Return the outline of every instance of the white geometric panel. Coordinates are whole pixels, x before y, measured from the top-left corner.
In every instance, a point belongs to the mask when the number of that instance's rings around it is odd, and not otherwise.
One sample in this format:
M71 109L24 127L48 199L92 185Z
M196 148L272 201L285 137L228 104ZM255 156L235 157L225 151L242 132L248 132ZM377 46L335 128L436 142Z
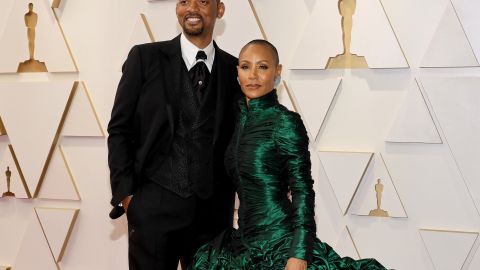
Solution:
M148 8L143 11L143 13L150 27L156 42L157 41L170 40L182 32L182 31L177 19L175 10L176 6L176 1L157 1L154 5L150 5ZM137 32L137 35L144 32L144 30ZM146 35L142 38L145 39Z
M364 56L370 68L408 68L409 66L404 55L382 6L380 0L370 0L368 1L356 1L356 10L353 16L353 24L351 40L351 52L360 56ZM291 69L324 69L330 57L343 53L341 19L341 15L339 14L338 1L317 1L308 23L305 29L304 34L292 58Z
M467 258L470 253L475 242L478 237L478 232L470 232L454 231L442 230L420 229L419 231L425 247L436 270L462 270L464 266L468 267L465 263Z
M334 247L335 251L342 257L348 256L357 260L361 258L356 246L349 229L346 225L344 229L338 239Z
M35 208L35 209L46 239L54 257L56 262L60 262L63 256L79 212L79 209L69 209L47 208Z
M72 83L67 81L58 81L54 82L18 83L0 83L0 112L3 121L8 132L9 139L14 148L19 163L25 177L26 182L30 191L35 191L54 143L54 140L59 138L57 133L61 119L65 109L69 95L72 90Z
M30 223L23 238L19 251L11 269L20 270L30 270L34 269L51 270L58 270L58 268L48 244L46 240L42 229L36 214L32 213L32 218L30 219Z
M38 14L38 21L35 30L35 39L34 58L40 62L44 62L49 72L76 72L77 69L54 13L50 6L46 1L36 0L19 0L14 3L9 15L4 33L0 40L0 59L3 59L0 63L0 73L13 73L17 71L19 63L29 59L29 52L27 34L27 30L24 20L24 16L28 11L28 3L34 3L33 12ZM20 36L19 33L25 33Z
M387 142L423 143L442 143L441 139L432 117L427 107L417 81L415 81L407 92L403 102L393 122L389 133L386 139Z
M222 19L217 19L214 32L213 37L221 49L237 57L244 44L251 40L263 37L251 7L249 1L225 1L225 13ZM149 9L144 12L150 23L153 34L157 40L169 40L181 33L181 29L178 23L175 12L176 1L157 2L154 9ZM237 14L243 14L240 16Z
M65 157L62 147L56 146L54 151L48 168L44 179L39 189L38 198L51 199L76 200L81 200L71 172Z
M373 153L361 152L335 152L319 151L318 154L323 167L337 200L342 213L345 215L350 207L353 198L357 190L363 176L372 158Z
M10 192L14 192L15 198L33 198L27 186L21 169L16 161L14 149L13 149L12 145L8 145L0 144L0 153L4 153L0 157L0 195L7 191L8 187L7 186L6 178L7 168L10 172Z
M332 78L334 79L318 80L306 80L290 81L293 96L298 106L298 110L301 114L304 120L312 140L316 139L323 125L325 119L332 106L342 80L341 78Z
M291 111L293 111L297 112L297 110L293 102L292 101L291 91L289 90L285 81L281 81L283 82L277 87L277 93L279 102Z
M480 34L479 27L478 12L480 9L480 1L476 0L452 0L453 5L461 23L472 48L476 56L478 61L480 57Z
M68 112L62 131L62 136L81 136L104 137L104 133L99 121L91 99L83 81L77 88L73 89L73 100L69 107Z
M353 198L351 207L349 213L356 215L368 216L371 210L374 210L378 208L378 203L380 203L380 209L387 211L390 217L408 217L394 183L389 172L385 162L381 154L377 152L370 163ZM380 179L380 184L383 185L383 191L379 185L378 194L377 189L378 179ZM377 202L377 194L380 200Z
M473 198L478 211L480 207L480 173L480 91L480 77L444 78L422 78L421 82L429 100L450 148L457 165L465 181L470 193Z
M265 32L266 38L275 45L279 53L281 63L290 63L290 60L296 45L303 32L303 29L308 21L310 15L308 5L301 2L303 1L279 0L251 0L262 27ZM275 16L270 15L275 14Z
M154 42L155 40L151 32L147 18L144 14L140 14L138 17L129 39L125 45L121 55L119 58L119 70L121 70L121 67L127 57L130 50L134 45L147 43Z
M461 67L478 66L479 64L473 52L470 44L453 6L450 2L449 4L447 4L433 37L426 51L421 63L421 67Z

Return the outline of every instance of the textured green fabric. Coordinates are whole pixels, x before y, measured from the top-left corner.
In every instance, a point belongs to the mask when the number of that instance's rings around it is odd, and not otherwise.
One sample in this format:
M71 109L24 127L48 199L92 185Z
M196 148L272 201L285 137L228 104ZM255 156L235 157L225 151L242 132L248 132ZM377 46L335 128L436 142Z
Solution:
M239 102L240 112L235 131L226 153L225 164L229 174L235 182L240 201L238 230L228 230L200 248L194 258L193 269L283 269L289 257L294 257L307 260L309 269L344 269L361 270L386 269L373 259L368 259L356 261L348 257L340 258L331 247L316 238L316 227L314 217L314 195L307 133L299 115L288 110L278 102L275 90L264 96L250 101L248 107L244 99ZM291 190L291 202L287 196Z

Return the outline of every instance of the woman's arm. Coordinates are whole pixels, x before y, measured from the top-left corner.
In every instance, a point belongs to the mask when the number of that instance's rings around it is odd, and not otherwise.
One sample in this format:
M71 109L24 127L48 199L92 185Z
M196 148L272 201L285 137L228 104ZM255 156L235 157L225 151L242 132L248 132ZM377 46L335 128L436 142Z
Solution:
M280 119L275 131L275 140L281 155L285 158L288 177L288 183L291 191L292 201L294 232L293 239L290 250L289 256L308 261L310 261L311 253L313 242L316 236L316 227L314 217L314 201L313 180L311 176L311 169L310 154L308 150L308 138L306 130L300 117L297 113L288 111L288 112L280 114Z

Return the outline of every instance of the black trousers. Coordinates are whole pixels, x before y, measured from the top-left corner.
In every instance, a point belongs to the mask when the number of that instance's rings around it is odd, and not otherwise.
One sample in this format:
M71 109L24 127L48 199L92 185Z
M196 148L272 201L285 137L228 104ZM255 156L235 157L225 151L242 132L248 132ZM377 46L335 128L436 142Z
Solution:
M210 240L231 224L233 219L233 191L218 189L211 198L201 199L194 195L187 198L183 198L156 183L147 181L133 195L127 212L129 240L129 270L176 270L179 260L189 264L193 255L200 245Z

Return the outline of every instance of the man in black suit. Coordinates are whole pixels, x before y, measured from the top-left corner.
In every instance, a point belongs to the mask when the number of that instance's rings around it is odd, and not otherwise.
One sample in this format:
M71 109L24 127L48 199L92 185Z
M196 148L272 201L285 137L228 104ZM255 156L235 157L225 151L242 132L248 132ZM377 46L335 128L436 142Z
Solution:
M223 16L225 7L221 0L177 0L176 15L184 32L173 40L133 46L122 69L123 73L117 91L108 128L108 147L113 209L109 216L116 219L126 211L129 227L129 269L176 269L179 260L188 261L200 244L207 241L232 224L233 216L234 190L223 166L223 156L233 130L235 101L240 92L236 76L237 59L218 48L212 39L215 21Z

